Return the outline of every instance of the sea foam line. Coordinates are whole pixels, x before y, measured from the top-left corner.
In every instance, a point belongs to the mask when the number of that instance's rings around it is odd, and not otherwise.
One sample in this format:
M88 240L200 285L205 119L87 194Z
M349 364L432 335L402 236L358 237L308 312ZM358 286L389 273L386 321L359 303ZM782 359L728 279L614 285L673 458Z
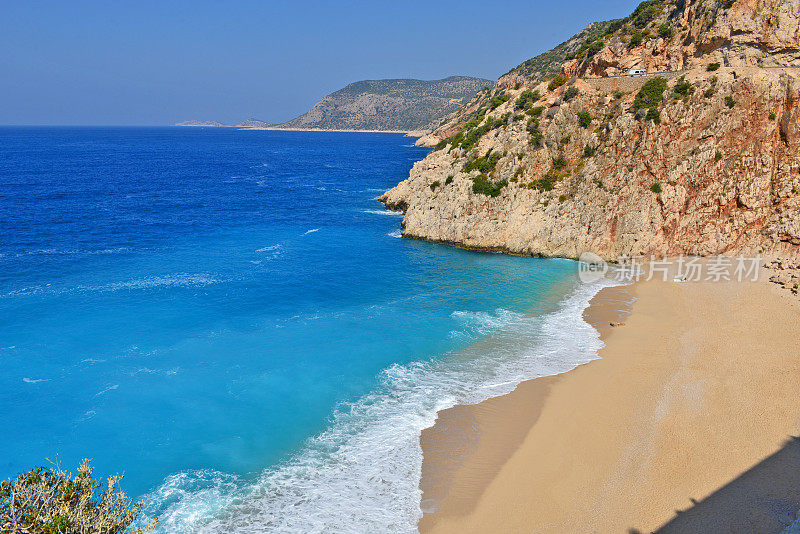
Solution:
M419 442L420 431L434 424L438 411L458 404L470 404L510 392L522 380L560 373L597 358L597 352L603 345L596 330L582 320L582 313L598 290L614 283L604 281L591 285L581 285L552 313L542 316L528 316L500 309L493 314L461 312L453 315L464 327L492 333L492 344L475 343L457 357L389 367L382 373L378 389L335 413L328 429L309 440L299 454L261 473L254 481L211 470L176 473L144 499L148 503L147 514L160 515L160 532L277 532L288 533L321 532L416 532L421 513L419 483L423 456Z

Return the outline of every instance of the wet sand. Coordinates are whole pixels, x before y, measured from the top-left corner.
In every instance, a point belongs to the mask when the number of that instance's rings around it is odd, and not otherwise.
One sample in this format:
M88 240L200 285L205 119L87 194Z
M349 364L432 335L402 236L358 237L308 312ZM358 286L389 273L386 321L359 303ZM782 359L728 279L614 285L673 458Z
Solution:
M524 382L511 394L471 406L459 406L440 412L436 425L423 433L423 517L419 526L422 533L505 532L696 532L701 531L778 532L800 512L800 442L789 439L800 432L800 300L766 282L680 283L654 281L601 291L583 316L598 328L606 345L598 359L562 375ZM623 326L610 327L609 322L624 322Z

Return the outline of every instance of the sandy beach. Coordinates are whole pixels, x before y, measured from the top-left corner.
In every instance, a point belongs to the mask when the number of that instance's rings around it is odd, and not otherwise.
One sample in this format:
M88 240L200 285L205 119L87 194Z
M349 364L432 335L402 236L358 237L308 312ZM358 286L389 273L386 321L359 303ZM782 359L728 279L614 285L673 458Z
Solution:
M800 432L800 300L761 278L762 282L646 282L601 290L583 316L598 328L606 345L597 360L562 375L524 382L512 393L472 406L459 406L441 412L435 426L423 432L423 510L428 511L419 524L422 533L507 532L781 532L800 512L800 442L795 438ZM444 454L465 427L476 436L473 445L461 455ZM609 322L625 321L612 329Z

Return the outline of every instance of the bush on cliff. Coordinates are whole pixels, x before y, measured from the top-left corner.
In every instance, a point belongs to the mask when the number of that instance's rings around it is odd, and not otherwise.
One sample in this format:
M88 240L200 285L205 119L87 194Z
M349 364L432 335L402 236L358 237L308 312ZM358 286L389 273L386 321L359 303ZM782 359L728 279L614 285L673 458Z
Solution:
M552 180L548 175L538 180L535 180L531 183L532 187L541 191L550 191L554 188L554 184Z
M646 108L650 109L659 107L664 92L667 88L667 80L663 77L656 77L646 82L637 94L633 103L633 108L637 110Z
M588 128L591 124L592 118L591 114L587 111L582 111L577 114L579 125L584 128Z
M490 99L490 109L493 110L509 100L510 96L505 93L501 93L494 96Z
M548 90L552 91L563 85L567 82L567 78L563 74L559 74L553 78L548 85Z
M576 87L572 86L571 85L564 93L562 97L562 101L568 102L575 98L579 93L579 91Z
M635 28L643 28L655 18L659 11L659 8L662 0L645 0L639 4L629 18Z
M591 58L601 51L606 44L601 40L597 40L589 45L586 50L586 57Z
M637 30L632 34L627 46L630 49L634 48L640 45L643 41L643 36L641 31Z
M527 130L531 136L531 144L536 147L541 146L544 136L539 129L540 125L538 118L532 117L528 122L527 126Z
M690 82L686 81L685 76L681 76L677 81L673 89L674 96L677 95L676 98L680 98L685 97L693 93L695 89L693 85Z
M472 186L473 193L492 197L496 197L500 195L502 191L508 184L507 180L495 181L490 180L485 174L481 174L473 178L473 188Z
M535 91L525 90L520 95L515 102L515 107L518 109L523 109L527 110L531 108L535 102L539 100L541 96L539 92Z
M493 172L502 154L492 152L490 149L484 156L470 160L464 166L463 170L466 174L474 170L478 170L483 174L489 174Z
M472 149L485 134L495 128L505 125L511 115L507 113L502 118L496 119L488 116L482 124L480 121L485 114L485 110L479 114L479 118L475 118L468 122L463 130L444 140L437 144L436 149L443 148L449 144L454 148L460 147L467 151Z
M544 107L542 106L537 106L531 108L526 111L526 114L532 117L539 117L542 113L544 111Z
M132 527L144 503L132 503L118 487L119 477L109 477L105 489L101 489L102 483L92 478L93 469L85 459L74 476L57 467L50 469L39 467L0 483L0 531L4 534L124 534L140 534L154 530L157 520L151 519L142 527Z

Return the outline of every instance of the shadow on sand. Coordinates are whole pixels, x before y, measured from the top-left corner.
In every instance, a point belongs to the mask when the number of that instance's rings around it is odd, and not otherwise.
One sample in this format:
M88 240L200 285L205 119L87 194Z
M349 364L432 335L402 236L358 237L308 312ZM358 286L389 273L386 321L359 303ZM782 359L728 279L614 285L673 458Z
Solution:
M790 437L778 451L763 460L701 501L689 498L694 505L685 510L676 510L676 516L654 532L658 534L693 533L780 533L796 520L800 511L800 437ZM638 530L630 529L628 534L640 534Z

